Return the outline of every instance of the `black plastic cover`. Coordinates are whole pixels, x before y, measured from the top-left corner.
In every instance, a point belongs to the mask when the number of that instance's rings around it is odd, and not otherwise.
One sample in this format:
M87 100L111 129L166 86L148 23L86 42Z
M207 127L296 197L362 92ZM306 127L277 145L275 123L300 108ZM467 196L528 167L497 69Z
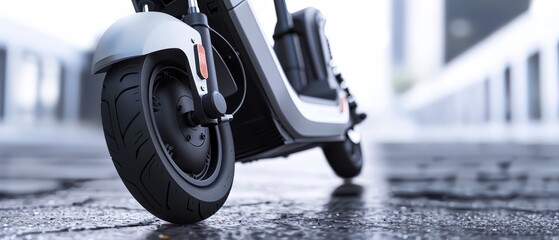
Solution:
M154 11L166 13L178 18L181 18L182 16L187 14L188 6L188 0L132 0L134 7L136 12L143 12L143 7L146 3L151 11Z
M324 31L325 19L321 12L314 8L306 8L297 12L293 13L294 30L299 36L305 68L307 81L307 85L300 93L304 95L330 99L336 99L337 95L336 90L330 88L328 84L329 77L333 77L332 70L328 65L332 58L327 38Z

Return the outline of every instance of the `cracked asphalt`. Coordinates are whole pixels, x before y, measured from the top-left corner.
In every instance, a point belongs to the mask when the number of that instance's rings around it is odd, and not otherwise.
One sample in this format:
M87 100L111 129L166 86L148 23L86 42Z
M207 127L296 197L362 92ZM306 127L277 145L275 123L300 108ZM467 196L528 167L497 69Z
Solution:
M0 239L198 239L202 238L239 239L496 239L559 239L559 147L551 145L504 144L414 144L365 144L366 164L363 175L351 182L339 179L332 173L320 151L312 150L289 157L236 165L235 182L229 199L218 213L205 221L192 225L173 225L157 219L144 210L129 194L118 177L104 148L42 149L38 148L24 149L0 147Z

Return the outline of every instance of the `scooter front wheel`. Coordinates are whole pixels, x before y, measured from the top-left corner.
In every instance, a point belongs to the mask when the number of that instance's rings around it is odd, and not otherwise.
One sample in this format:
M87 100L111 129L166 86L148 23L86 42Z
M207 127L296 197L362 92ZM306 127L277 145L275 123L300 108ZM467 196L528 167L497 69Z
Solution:
M108 148L117 171L127 189L144 208L159 218L169 222L181 224L198 222L216 213L224 203L231 189L234 173L234 150L232 136L228 122L213 127L191 126L183 117L185 113L194 109L192 94L188 81L188 73L184 58L171 52L162 51L145 56L126 60L112 66L106 76L103 84L101 104L103 127Z
M363 158L360 140L359 133L352 129L349 129L346 134L344 142L337 142L327 143L322 146L323 152L329 164L337 175L343 178L353 178L360 174L363 164Z

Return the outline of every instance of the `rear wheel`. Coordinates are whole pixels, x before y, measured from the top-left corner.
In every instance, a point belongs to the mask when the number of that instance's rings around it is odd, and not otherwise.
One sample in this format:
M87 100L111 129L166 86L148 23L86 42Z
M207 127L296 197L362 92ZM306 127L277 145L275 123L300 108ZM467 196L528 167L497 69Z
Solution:
M119 175L127 188L140 204L150 212L161 219L175 223L193 223L212 216L224 203L232 186L234 171L234 152L232 136L228 122L212 127L192 126L183 118L183 114L194 109L191 90L189 86L189 74L185 65L184 56L170 51L163 51L147 56L126 60L111 67L104 80L101 104L103 126L109 151Z
M337 175L343 178L353 178L360 174L363 163L363 159L359 134L355 129L349 129L346 133L345 140L342 142L337 142L327 143L322 146L323 152L331 167Z

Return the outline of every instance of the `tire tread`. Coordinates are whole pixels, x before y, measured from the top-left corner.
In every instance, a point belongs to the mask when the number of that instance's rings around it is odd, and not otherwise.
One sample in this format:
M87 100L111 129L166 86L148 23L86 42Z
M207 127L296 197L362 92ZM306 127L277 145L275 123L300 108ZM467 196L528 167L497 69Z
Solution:
M200 221L214 214L223 204L229 192L220 200L211 202L205 202L193 197L171 177L162 164L150 135L145 128L146 124L145 115L141 106L140 82L141 66L141 59L131 59L119 64L114 65L107 74L103 84L101 102L101 111L103 122L103 129L108 149L116 169L124 184L141 205L153 214L164 220L175 223L192 223ZM175 206L184 206L186 202L186 207L180 209Z

